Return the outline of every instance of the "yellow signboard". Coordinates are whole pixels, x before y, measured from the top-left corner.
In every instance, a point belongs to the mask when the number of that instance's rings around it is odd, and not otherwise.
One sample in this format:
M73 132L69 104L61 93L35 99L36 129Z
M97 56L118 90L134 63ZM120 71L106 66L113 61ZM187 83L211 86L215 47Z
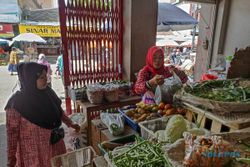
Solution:
M60 37L61 35L60 30L60 26L52 26L36 25L19 25L19 30L20 34L23 33L33 33L38 35L42 37Z

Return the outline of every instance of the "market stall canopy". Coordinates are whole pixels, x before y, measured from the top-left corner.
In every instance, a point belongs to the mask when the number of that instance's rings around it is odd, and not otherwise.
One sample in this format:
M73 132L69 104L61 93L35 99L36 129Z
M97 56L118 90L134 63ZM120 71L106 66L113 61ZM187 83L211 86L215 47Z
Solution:
M180 46L185 47L192 47L192 40L187 40L189 41L186 41L180 44ZM198 40L199 39L195 38L194 43L196 46L198 44Z
M163 40L159 40L156 42L156 46L161 46L176 47L180 45L176 42L172 40L166 39L161 39Z
M1 39L0 37L0 43L9 43L10 41L5 39Z
M24 33L20 34L11 40L14 41L18 41L31 42L46 43L46 41L41 37L35 34L31 33Z
M176 30L174 31L180 30L184 30L189 29L194 27L194 25L198 24L198 21L191 16L187 13L181 9L171 4L167 3L158 3L158 12L157 27L157 31L163 31Z

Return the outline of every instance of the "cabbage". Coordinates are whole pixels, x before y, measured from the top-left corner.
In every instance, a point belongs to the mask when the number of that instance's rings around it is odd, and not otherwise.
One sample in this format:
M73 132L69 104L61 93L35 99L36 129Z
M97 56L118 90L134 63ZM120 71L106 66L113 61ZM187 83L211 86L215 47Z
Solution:
M172 143L173 143L177 140L181 138L182 138L183 132L185 132L187 129L187 124L183 116L179 115L173 115L169 120L166 127L165 132L165 136L166 140Z
M187 131L193 135L200 136L202 136L206 134L206 131L203 129L198 128L194 128L190 130Z
M165 136L165 130L159 130L155 132L155 135L159 141L166 141Z

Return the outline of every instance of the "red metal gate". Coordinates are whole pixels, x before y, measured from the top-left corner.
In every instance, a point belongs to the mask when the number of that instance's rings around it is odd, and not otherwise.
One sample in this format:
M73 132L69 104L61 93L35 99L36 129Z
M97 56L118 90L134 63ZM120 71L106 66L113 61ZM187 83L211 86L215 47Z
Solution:
M80 88L87 84L96 82L116 80L122 78L122 71L121 73L122 65L122 0L67 0L67 4L65 4L65 0L59 0L59 5L60 25L62 37L64 70L64 80L66 95L66 109L68 114L72 113L71 105L71 101L68 95L69 88Z

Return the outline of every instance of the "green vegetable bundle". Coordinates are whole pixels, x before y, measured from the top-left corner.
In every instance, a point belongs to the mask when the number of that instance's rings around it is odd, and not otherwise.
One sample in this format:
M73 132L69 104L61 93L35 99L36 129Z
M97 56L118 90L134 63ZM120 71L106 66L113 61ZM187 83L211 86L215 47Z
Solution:
M230 102L250 102L250 87L248 86L242 86L239 81L240 80L213 80L211 81L207 81L191 86L186 87L185 90L186 92L191 94L202 98L209 99L217 101Z
M163 151L161 149L161 144L153 144L146 140L142 140L137 137L134 145L124 152L115 156L112 156L112 154L108 154L113 163L118 167L156 167L154 166L163 167L171 167L171 165L168 160L164 155Z

